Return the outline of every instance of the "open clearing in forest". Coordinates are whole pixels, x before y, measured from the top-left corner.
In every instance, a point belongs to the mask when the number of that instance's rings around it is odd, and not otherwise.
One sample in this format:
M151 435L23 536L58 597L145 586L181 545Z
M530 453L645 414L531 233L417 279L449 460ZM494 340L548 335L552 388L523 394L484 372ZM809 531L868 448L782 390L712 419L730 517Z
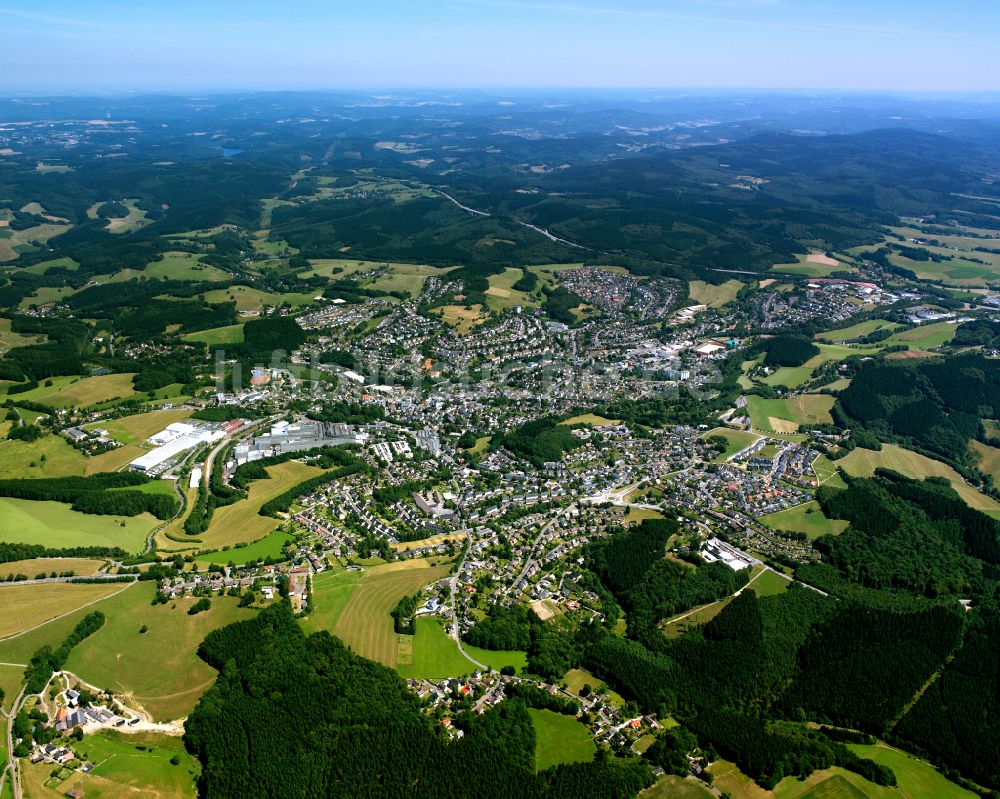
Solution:
M543 709L529 708L528 712L531 717L535 732L535 759L536 771L541 771L562 763L589 762L596 752L596 746L588 729L574 717Z
M74 648L65 667L91 684L133 697L158 721L184 717L213 682L216 672L196 655L197 648L210 631L253 615L255 611L249 608L237 608L237 598L212 596L210 609L192 616L186 612L198 600L193 597L180 598L164 604L151 605L157 586L152 582L140 582L101 604L100 609L106 616L105 625ZM145 624L147 632L139 632Z
M40 583L36 584L7 584L0 586L0 639L11 637L97 600L104 599L124 588L121 583L76 584L72 583Z

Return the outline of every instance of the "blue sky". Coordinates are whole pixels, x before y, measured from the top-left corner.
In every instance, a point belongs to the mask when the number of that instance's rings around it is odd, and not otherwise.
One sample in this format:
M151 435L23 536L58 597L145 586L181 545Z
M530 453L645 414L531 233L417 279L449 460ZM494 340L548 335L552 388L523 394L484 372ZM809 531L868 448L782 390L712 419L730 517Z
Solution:
M1000 0L551 0L137 0L0 0L0 92L365 88L388 87L702 87L963 91L1000 90Z

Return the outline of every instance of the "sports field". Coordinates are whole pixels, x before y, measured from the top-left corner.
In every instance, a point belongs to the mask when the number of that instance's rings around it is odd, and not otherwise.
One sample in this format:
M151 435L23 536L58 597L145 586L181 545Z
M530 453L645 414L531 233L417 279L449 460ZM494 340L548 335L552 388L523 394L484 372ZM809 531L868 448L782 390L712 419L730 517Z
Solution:
M96 765L90 773L73 772L63 781L50 781L51 764L31 764L25 761L22 768L24 786L29 797L61 796L70 795L98 799L122 799L126 797L149 797L153 799L193 799L197 794L195 780L200 768L196 760L186 752L182 738L150 733L123 734L108 730L89 736L74 748L81 757ZM181 761L176 765L170 762L173 757Z
M41 544L51 548L86 546L121 547L129 552L140 552L144 547L146 535L159 523L151 514L144 513L134 517L109 516L80 513L71 509L70 505L52 501L37 501L0 497L0 525L4 540L14 543Z
M215 671L196 656L197 649L207 632L255 614L252 609L237 607L238 600L233 597L211 597L211 609L192 616L186 612L197 599L189 597L154 606L150 603L158 587L152 582L141 582L101 604L100 610L106 615L106 623L102 628L73 649L66 667L89 683L121 693L138 703L157 720L175 719L187 715L214 680ZM139 632L143 624L149 628L145 634Z
M323 470L297 461L289 461L267 468L270 479L253 481L250 485L248 498L218 509L214 513L208 530L198 536L203 541L202 548L220 549L224 546L252 542L267 536L279 525L279 519L259 515L258 511L265 502L307 479L321 474Z
M803 533L811 540L830 534L836 535L843 531L848 526L848 522L844 520L826 518L817 502L812 501L797 506L760 517L760 521L775 530L797 532Z
M185 341L201 342L211 346L242 343L244 339L243 323L208 329L187 334L182 337Z
M132 384L133 373L111 374L92 377L82 377L68 376L51 378L45 381L38 388L16 395L19 400L27 400L44 404L54 408L85 407L114 399L127 398L135 395Z
M100 559L76 558L37 558L0 564L0 579L12 574L23 574L33 579L39 573L49 574L54 571L58 574L72 571L75 575L84 576L95 574L105 561Z
M5 584L0 587L0 639L16 635L97 600L103 599L122 590L123 584L117 583L75 584L69 583L41 583L37 584Z
M478 668L460 652L457 645L437 619L429 617L422 617L416 620L416 634L412 636L398 636L401 640L396 668L402 676L420 679L436 679L463 676ZM519 672L527 665L526 653L518 651L491 651L463 644L466 651L472 659L498 671L505 666L512 666Z
M884 444L879 452L858 447L836 463L849 474L856 476L871 476L876 468L880 467L892 470L914 479L921 479L931 476L938 476L947 478L959 495L971 507L992 514L1000 513L1000 504L966 484L961 476L950 466L893 444Z
M703 304L713 308L718 308L734 300L743 285L739 280L729 280L722 284L712 284L699 280L689 281L689 296L693 304Z
M717 427L702 434L701 438L705 440L717 436L726 439L727 445L726 450L714 458L712 462L722 462L751 444L760 438L756 433L724 427Z
M531 717L536 734L535 759L536 771L541 771L562 763L588 762L593 759L596 752L596 745L587 728L573 717L542 709L529 708L528 712Z
M329 577L330 583L317 583L315 600L316 610L305 622L306 630L327 629L353 648L356 653L392 667L396 667L399 645L389 613L402 597L417 593L422 587L438 580L447 574L451 563L445 562L432 566L432 560L414 559L367 568L355 579L356 572L345 572L343 577ZM330 610L323 610L324 594L326 603Z

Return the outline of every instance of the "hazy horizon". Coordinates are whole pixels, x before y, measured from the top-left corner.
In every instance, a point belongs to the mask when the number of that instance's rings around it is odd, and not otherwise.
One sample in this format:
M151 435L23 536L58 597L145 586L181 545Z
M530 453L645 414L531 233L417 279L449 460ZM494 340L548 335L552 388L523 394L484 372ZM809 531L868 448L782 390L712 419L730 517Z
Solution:
M850 0L836 4L811 0L679 0L675 2L584 0L430 0L419 5L395 0L372 0L360 8L335 8L316 0L294 0L281 6L246 7L231 0L210 3L97 2L84 8L68 0L0 2L0 69L7 78L3 94L168 93L254 91L463 89L765 91L896 93L979 93L1000 91L999 5L984 0L973 0L945 10L931 0L886 0L876 5Z

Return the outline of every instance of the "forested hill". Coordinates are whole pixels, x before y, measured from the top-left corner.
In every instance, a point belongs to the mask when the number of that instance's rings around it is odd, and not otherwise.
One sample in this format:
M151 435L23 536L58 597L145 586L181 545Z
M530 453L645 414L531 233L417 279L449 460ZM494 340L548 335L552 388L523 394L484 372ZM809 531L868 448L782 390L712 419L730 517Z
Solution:
M512 698L486 714L458 713L451 725L465 736L451 741L443 726L420 713L418 699L392 670L352 654L348 648L325 632L305 637L285 603L263 610L257 617L210 633L199 651L204 659L222 671L215 686L205 695L186 723L185 744L202 764L199 792L202 797L288 797L303 799L326 796L381 797L455 797L620 799L633 796L653 781L648 766L602 758L534 773L535 732L522 700Z

